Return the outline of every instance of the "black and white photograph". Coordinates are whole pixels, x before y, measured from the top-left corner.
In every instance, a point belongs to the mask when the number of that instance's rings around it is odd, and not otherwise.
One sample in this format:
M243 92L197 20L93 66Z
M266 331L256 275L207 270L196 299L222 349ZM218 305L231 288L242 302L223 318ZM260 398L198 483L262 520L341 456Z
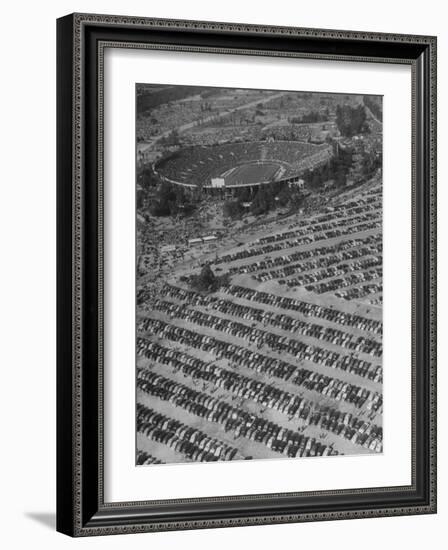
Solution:
M448 411L448 368L447 330L448 280L448 201L447 124L448 42L444 4L435 0L405 6L385 0L361 6L358 0L307 2L257 2L192 0L25 3L7 3L3 26L2 155L2 364L6 375L2 395L2 547L6 549L87 550L271 550L286 546L319 550L388 550L395 540L406 550L439 550L448 524L448 437L443 435Z
M383 453L382 300L383 296L382 155L382 96L300 91L224 88L138 83L136 89L136 465L261 459L329 457Z

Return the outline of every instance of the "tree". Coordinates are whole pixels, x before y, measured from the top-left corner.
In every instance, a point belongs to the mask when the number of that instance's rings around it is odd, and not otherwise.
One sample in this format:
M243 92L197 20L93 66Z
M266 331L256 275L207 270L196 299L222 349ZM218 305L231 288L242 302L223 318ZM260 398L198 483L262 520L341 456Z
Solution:
M291 202L292 194L291 189L287 186L289 185L284 185L284 186L278 195L278 201L281 207L282 206L286 206Z
M238 200L231 200L230 201L226 201L223 206L223 213L225 217L228 217L232 219L235 219L240 217L242 212L242 208Z
M160 184L160 180L154 171L151 165L145 165L141 170L138 175L138 182L143 189L147 189L156 187Z
M294 124L308 123L325 122L329 120L329 112L328 107L322 114L317 111L310 111L310 112L298 117L292 117L289 121Z
M198 275L191 275L189 280L192 287L199 291L204 292L213 292L217 290L222 286L227 286L230 282L230 275L226 273L220 276L216 276L212 270L209 264L205 264Z
M150 213L155 216L167 216L179 214L188 215L194 210L195 206L188 198L183 187L175 185L169 182L162 182L159 187L156 195L150 209Z
M273 197L269 194L267 188L266 190L267 185L260 185L258 191L255 196L252 202L251 207L251 212L255 215L259 215L263 214L267 212L271 209L273 201Z
M193 203L197 203L201 201L203 197L204 182L202 180L200 183L196 185L193 191L192 199Z
M211 290L214 286L216 282L216 278L209 264L206 264L202 269L198 277L197 283L199 290Z
M377 154L373 151L368 152L364 150L362 153L361 162L361 168L363 176L367 179L375 173L377 169L381 167L382 163L381 155Z
M243 187L239 189L237 189L237 197L239 202L241 203L250 201L252 196L251 188L249 187Z
M320 171L316 169L312 173L310 184L310 185L313 189L317 189L321 186L322 182Z
M335 170L334 177L334 182L336 187L343 187L346 185L347 179L347 173L344 169L344 168L341 164L337 165L337 166Z
M365 107L361 104L355 107L351 107L350 105L337 105L336 112L336 123L341 134L346 137L351 137L366 131L367 129Z

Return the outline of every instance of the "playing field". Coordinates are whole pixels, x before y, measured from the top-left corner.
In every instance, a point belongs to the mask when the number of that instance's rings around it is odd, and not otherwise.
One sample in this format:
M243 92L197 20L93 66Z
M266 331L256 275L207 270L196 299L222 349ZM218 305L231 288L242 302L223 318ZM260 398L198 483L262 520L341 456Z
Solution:
M252 184L270 181L279 169L279 164L270 162L265 162L257 164L247 164L234 168L225 175L226 186L231 186L245 184Z

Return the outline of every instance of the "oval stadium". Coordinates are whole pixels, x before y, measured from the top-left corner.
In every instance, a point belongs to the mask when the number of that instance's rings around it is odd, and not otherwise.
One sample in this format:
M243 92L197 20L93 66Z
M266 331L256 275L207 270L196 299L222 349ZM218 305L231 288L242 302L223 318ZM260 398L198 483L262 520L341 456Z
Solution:
M334 152L332 146L327 144L319 145L296 141L282 141L268 142L257 142L231 143L211 146L191 147L184 148L162 159L155 165L155 169L160 178L166 181L189 188L194 188L200 186L205 189L251 187L259 185L282 181L287 182L293 181L306 171L328 162Z

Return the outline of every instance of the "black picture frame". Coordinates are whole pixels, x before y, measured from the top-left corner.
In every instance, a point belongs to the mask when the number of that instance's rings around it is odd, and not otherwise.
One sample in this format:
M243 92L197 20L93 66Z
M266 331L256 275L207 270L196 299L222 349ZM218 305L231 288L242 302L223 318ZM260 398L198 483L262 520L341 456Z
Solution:
M436 37L281 27L84 14L72 14L57 20L57 419L57 530L70 536L82 536L182 529L189 529L431 513L436 513ZM136 48L146 45L181 50L262 55L386 63L404 63L412 66L412 108L413 147L412 164L413 210L412 259L413 317L412 321L413 369L412 391L413 435L412 447L413 473L411 486L304 493L291 493L191 499L184 501L104 503L102 472L103 335L102 284L103 277L102 142L102 57L106 46L112 43L120 47Z

